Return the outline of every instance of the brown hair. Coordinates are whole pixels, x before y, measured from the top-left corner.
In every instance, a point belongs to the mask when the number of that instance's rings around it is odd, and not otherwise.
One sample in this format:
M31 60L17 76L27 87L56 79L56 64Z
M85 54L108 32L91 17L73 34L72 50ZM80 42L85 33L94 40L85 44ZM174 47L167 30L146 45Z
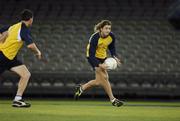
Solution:
M112 25L111 21L107 20L103 20L94 26L94 32L99 32L101 28L102 28L106 25Z

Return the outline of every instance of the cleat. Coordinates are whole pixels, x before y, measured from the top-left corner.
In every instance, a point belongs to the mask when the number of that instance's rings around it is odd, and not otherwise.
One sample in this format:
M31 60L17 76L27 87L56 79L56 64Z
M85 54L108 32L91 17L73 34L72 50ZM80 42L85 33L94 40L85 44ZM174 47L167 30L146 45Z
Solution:
M82 93L83 93L81 85L77 85L76 88L74 96L75 101L76 99L77 101Z
M124 103L124 102L119 100L115 98L112 103L113 106L119 107L123 105Z
M22 108L26 108L31 107L31 104L27 103L23 100L14 101L16 100L14 100L12 104L12 107Z

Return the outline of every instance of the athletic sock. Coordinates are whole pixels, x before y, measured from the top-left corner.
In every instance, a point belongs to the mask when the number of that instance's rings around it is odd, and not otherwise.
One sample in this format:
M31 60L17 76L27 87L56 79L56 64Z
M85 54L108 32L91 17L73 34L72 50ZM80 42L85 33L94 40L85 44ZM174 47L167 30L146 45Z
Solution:
M112 104L116 99L117 98L112 98L114 99L110 100Z
M22 96L16 95L14 99L14 101L17 101L22 99Z

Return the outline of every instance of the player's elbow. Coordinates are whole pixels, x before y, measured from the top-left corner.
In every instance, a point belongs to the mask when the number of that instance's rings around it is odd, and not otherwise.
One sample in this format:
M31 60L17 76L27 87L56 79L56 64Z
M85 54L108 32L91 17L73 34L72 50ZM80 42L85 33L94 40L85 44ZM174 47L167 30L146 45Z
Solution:
M34 43L30 43L32 44L27 45L27 48L31 49L34 48L35 44Z

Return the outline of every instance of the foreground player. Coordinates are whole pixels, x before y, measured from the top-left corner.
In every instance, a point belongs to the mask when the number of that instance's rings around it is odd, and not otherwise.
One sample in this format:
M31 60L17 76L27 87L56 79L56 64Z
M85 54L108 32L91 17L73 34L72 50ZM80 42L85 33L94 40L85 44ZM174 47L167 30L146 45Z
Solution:
M29 10L23 10L21 13L21 22L18 23L11 26L0 29L1 36L0 37L0 74L2 74L5 70L9 70L14 72L18 74L20 77L18 88L16 95L12 104L13 107L28 107L32 106L30 104L25 102L22 98L22 96L26 87L31 74L30 73L25 65L20 61L16 57L19 50L22 46L24 42L26 43L27 47L28 48L32 50L39 60L40 58L41 60L41 53L39 49L38 49L36 45L32 40L31 34L29 28L32 25L33 21L33 13Z
M107 57L107 52L106 54L107 49L109 49L112 57L115 58L119 65L120 64L121 64L119 59L116 57L115 44L115 39L114 35L111 31L111 22L108 20L103 20L95 26L95 32L91 37L89 41L89 43L87 47L87 57L88 61L95 71L95 75L96 75L95 79L90 81L87 83L82 85L78 85L76 89L75 96L76 99L86 90L92 87L97 86L102 86L109 97L110 100L113 106L117 106L118 107L124 104L123 103L123 102L115 98L112 92L111 86L109 80L107 70L107 65L103 64L105 60Z

